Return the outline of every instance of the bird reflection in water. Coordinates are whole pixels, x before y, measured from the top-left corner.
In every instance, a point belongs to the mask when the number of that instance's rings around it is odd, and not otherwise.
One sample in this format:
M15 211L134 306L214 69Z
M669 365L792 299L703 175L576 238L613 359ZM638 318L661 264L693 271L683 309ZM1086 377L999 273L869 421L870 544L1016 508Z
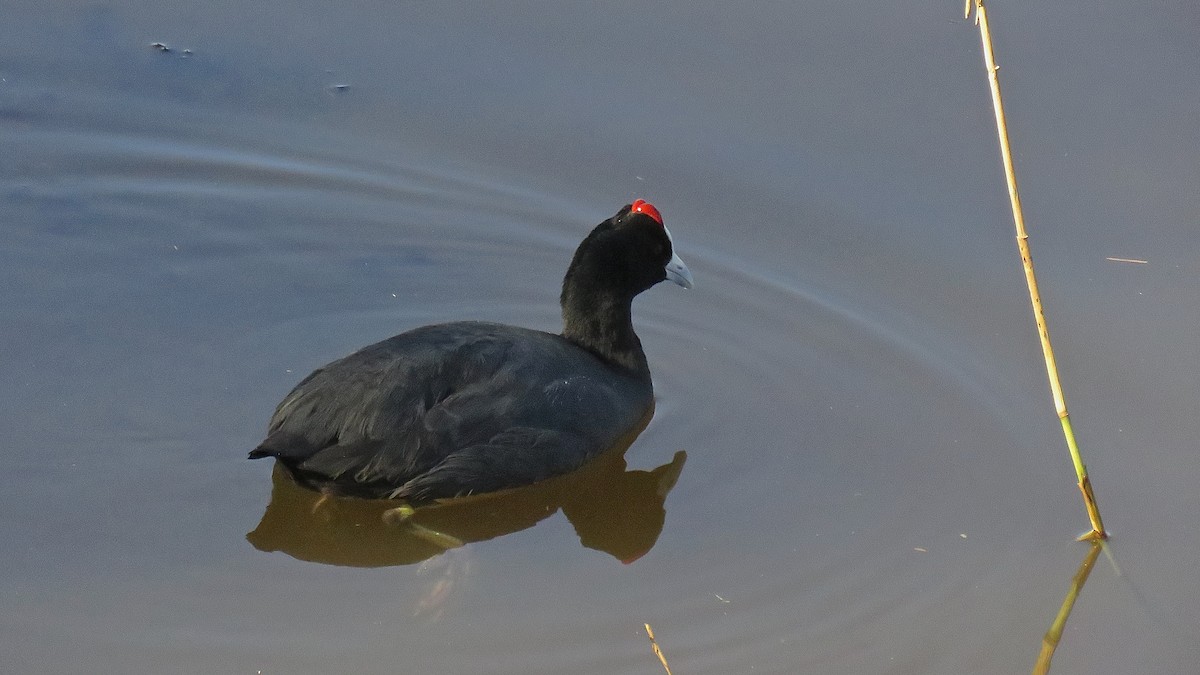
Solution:
M652 470L627 470L624 453L653 413L615 446L576 471L528 486L491 494L459 498L419 508L407 517L395 518L396 501L341 498L324 495L296 485L281 466L274 467L272 497L258 526L246 538L259 551L280 551L297 559L339 566L376 567L414 564L468 543L486 540L528 528L561 510L571 522L583 546L607 553L627 564L648 552L656 542L665 521L665 498L677 481L686 459L686 453L678 450L670 462Z

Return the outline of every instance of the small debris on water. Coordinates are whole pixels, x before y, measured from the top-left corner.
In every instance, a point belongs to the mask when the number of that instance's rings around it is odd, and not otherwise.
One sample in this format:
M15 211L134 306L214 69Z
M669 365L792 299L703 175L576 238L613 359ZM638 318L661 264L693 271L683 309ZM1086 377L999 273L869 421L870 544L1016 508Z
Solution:
M919 552L926 553L928 552L926 548L920 547L914 547L914 549L912 550Z
M1106 257L1105 259L1109 261L1118 262L1140 264L1148 264L1148 260L1144 259L1138 259L1115 257Z
M176 50L165 43L161 42L152 42L149 46L153 49L163 53L171 53ZM178 53L178 58L190 58L195 53L190 49L184 49Z

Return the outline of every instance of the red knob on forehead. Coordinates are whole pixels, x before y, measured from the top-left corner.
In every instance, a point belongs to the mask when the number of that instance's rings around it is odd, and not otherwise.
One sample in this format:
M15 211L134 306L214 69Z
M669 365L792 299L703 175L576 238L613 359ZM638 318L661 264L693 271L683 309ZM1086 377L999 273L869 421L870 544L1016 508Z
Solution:
M657 209L653 205L643 199L638 199L632 203L631 212L640 213L647 215L656 221L660 225L664 225L663 218Z

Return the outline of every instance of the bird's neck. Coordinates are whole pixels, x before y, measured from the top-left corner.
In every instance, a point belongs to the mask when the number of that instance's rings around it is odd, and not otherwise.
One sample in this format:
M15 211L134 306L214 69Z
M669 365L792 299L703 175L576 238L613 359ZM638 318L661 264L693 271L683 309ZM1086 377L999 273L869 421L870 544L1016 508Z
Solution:
M613 365L640 374L649 375L648 365L640 341L633 328L631 317L631 298L596 292L582 294L568 285L564 287L562 299L563 336Z

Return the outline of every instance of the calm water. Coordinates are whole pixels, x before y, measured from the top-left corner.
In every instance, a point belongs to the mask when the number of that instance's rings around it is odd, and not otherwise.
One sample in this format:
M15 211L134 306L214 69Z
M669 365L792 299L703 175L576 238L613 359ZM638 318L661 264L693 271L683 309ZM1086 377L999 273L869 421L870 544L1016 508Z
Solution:
M1072 540L1088 526L1048 393L1008 216L976 31L958 18L960 3L655 3L223 3L0 3L0 417L5 465L0 474L0 671L16 673L661 673L642 626L651 623L675 673L1026 673L1088 547ZM1082 11L1021 0L994 7L992 17L1036 262L1077 431L1113 541L1082 592L1054 661L1054 673L1200 673L1200 449L1200 341L1200 136L1199 10L1191 4L1099 2ZM574 246L591 226L637 196L661 208L698 283L694 292L662 285L637 300L634 317L656 375L657 412L633 445L578 474L535 489L419 513L422 529L385 526L374 504L324 502L273 478L270 463L246 461L277 401L309 370L362 345L428 322L474 317L556 330L558 284Z

